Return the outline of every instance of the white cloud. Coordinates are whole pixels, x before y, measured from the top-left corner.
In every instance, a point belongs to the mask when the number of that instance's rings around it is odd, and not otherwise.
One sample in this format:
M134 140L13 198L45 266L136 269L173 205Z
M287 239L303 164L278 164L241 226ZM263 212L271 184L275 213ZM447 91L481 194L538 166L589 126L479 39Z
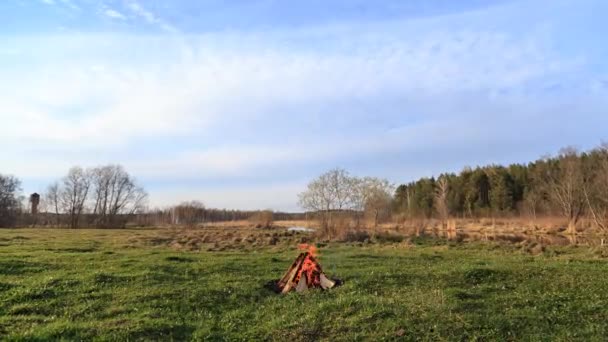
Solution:
M176 28L156 15L150 11L144 8L141 4L134 0L132 0L127 3L127 7L136 15L144 19L148 24L156 25L166 32L174 33L178 32L177 28Z
M73 10L79 11L80 9L81 8L77 5L71 0L58 0L64 5L68 7Z
M43 3L47 5L56 5L59 3L73 10L80 10L80 7L75 4L72 0L39 0Z
M254 51L241 49L238 45L220 48L207 43L205 37L192 39L186 42L164 38L153 39L133 49L152 56L164 50L180 52L164 57L154 57L138 65L98 63L96 57L87 57L87 49L96 44L103 46L108 42L118 56L131 43L131 39L101 37L98 43L95 38L79 47L73 47L69 37L50 40L58 46L67 45L84 58L34 66L32 71L21 72L1 90L2 112L12 117L5 121L9 128L0 140L16 139L62 145L68 145L78 142L80 148L88 146L121 146L138 137L188 135L206 128L224 117L230 117L233 122L265 116L277 107L306 108L317 110L317 105L342 100L387 96L433 97L455 92L500 91L518 89L544 76L576 68L576 61L563 61L542 50L532 41L519 42L499 34L485 33L474 34L466 31L445 35L432 35L410 42L393 39L377 49L355 54L338 51L322 54L311 52L293 52L262 45ZM350 106L340 111L353 110L357 106L355 101Z
M533 30L524 38L489 30L426 31L415 35L408 29L399 27L386 31L382 27L362 34L351 31L297 33L297 43L291 41L291 32L273 32L250 34L224 33L195 36L177 35L162 36L84 35L26 38L6 47L26 55L27 69L1 70L0 98L1 142L15 147L19 153L0 156L0 162L9 172L35 179L43 166L45 175L60 176L73 164L90 165L119 161L138 177L152 180L237 179L254 171L272 173L287 165L308 165L392 153L396 154L467 143L481 146L521 131L521 139L542 134L535 130L551 115L549 105L538 105L536 86L565 73L575 73L585 62L580 58L562 58ZM268 190L263 185L210 191L207 187L152 192L158 204L199 197L215 207L280 208L281 203L294 203L294 196L303 186L287 184ZM129 11L154 25L167 24L136 2L129 2ZM392 130L374 128L374 122L385 122ZM325 37L323 48L316 45L319 35ZM358 131L345 129L352 121ZM598 103L581 101L592 109ZM600 91L605 88L600 81L594 86Z
M111 18L116 19L125 20L126 18L123 14L113 9L106 8L103 12L106 16Z

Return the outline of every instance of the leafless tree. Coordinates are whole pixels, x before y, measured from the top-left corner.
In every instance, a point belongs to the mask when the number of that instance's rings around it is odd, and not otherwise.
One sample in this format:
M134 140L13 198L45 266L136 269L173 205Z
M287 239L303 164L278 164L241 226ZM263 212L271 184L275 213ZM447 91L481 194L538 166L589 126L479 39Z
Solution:
M323 174L308 184L307 190L299 194L299 202L300 206L309 211L322 212L322 225L326 230L331 226L332 212L350 209L353 203L353 178L343 169L335 168Z
M9 227L14 225L16 220L17 214L21 209L21 204L19 194L21 190L21 183L17 178L0 174L0 227Z
M249 221L253 224L258 228L271 228L273 224L274 220L274 214L272 210L262 210L256 212L252 215L249 217Z
M374 226L377 226L380 216L389 212L392 199L393 185L385 179L370 177L360 178L352 176L346 171L342 169L332 169L308 184L307 190L299 195L299 202L302 207L308 210L323 213L322 220L322 225L327 231L332 225L332 213L348 211L355 213L359 224L360 213L366 212L373 216Z
M439 216L443 223L445 225L449 217L448 197L449 191L449 185L447 177L443 176L437 180L436 185L434 197L434 201L435 207Z
M334 202L334 209L339 210L349 209L352 204L353 195L352 191L353 181L353 177L350 176L348 172L343 169L336 168L321 176L322 178L326 178L329 189Z
M584 187L584 193L586 202L591 216L598 228L604 231L608 231L608 143L605 143L591 153L596 153L597 159L597 165L592 165L592 180L589 182L589 186Z
M541 191L537 189L526 189L524 194L524 198L523 203L529 215L531 215L535 221L537 217L537 212L543 200L543 195Z
M85 209L85 205L91 184L91 180L90 173L79 167L72 167L69 171L67 176L64 177L61 182L61 188L59 197L61 205L66 213L69 215L70 223L70 228L77 228L80 223L80 219L82 214Z
M352 178L351 181L352 188L351 192L353 197L351 201L353 204L353 209L359 212L364 212L372 216L375 228L377 226L380 216L389 212L392 201L392 194L394 191L394 187L388 180L374 177L365 177L363 178Z
M576 226L584 211L586 203L584 193L585 186L587 186L581 159L577 151L571 148L561 150L557 163L549 170L547 180L548 192L552 201L560 210L563 216L568 219L568 233L576 234Z
M58 182L55 182L47 187L46 193L42 196L42 200L44 204L46 211L51 211L54 215L55 221L56 226L60 224L60 212L61 205L60 190L60 186Z
M184 202L172 208L171 212L173 224L184 225L188 227L195 227L197 224L205 222L205 218L206 214L205 207L203 203L199 201L190 201L188 202Z
M122 215L130 215L135 213L142 209L147 198L147 194L125 170L121 165L108 165L94 168L89 173L92 184L93 206L93 214L95 218L95 222L98 227L113 227L121 224L119 218Z

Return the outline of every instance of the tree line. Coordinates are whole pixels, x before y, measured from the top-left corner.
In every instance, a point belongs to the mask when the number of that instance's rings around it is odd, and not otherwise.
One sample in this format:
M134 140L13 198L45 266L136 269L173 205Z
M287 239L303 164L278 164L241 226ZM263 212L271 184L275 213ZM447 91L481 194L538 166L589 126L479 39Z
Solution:
M40 208L31 207L30 214L43 213L46 220L35 223L74 228L86 226L101 228L107 228L124 226L129 218L136 214L144 211L148 195L144 189L137 182L122 166L112 164L86 169L78 166L72 167L64 177L48 186L47 190L41 197ZM39 217L31 217L35 220Z
M86 169L78 166L72 167L65 176L51 183L43 194L32 194L29 199L22 195L21 181L13 176L0 174L0 227L13 227L38 226L80 228L120 228L129 226L166 226L175 225L192 227L208 222L215 222L245 220L267 211L250 211L207 208L201 201L188 201L163 208L150 208L147 204L148 195L144 188L120 165L111 164ZM274 220L296 220L305 218L305 214L293 213L273 212Z
M535 218L540 215L563 217L567 223L567 232L574 233L580 220L585 217L590 218L597 228L608 232L608 144L603 144L588 151L580 152L573 148L564 148L555 156L545 157L526 164L497 165L466 167L459 173L444 173L436 177L426 177L397 186L393 193L391 184L387 180L370 177L355 177L341 169L330 170L309 183L307 189L299 195L300 205L305 209L317 214L324 229L331 230L335 224L337 215L354 217L358 228L360 216L371 213L376 226L379 218L399 218L403 220L425 218L440 218L446 225L449 218L507 217L524 216Z
M608 144L603 144L589 151L580 152L573 148L562 149L556 156L542 158L527 164L514 164L507 166L493 165L473 168L467 167L459 173L444 173L435 178L423 178L397 187L394 195L393 210L407 218L420 217L438 217L444 219L448 217L489 217L521 215L535 218L540 215L549 216L561 216L568 221L568 231L574 232L580 219L584 217L590 217L597 227L603 230L608 230Z
M524 216L535 218L539 216L562 216L568 225L568 231L574 232L581 218L588 218L601 230L608 231L608 144L603 144L588 151L580 152L572 148L564 148L555 156L545 157L526 164L497 165L466 167L459 173L444 173L436 177L426 177L394 187L388 180L374 177L356 177L341 169L333 169L312 180L299 196L299 206L320 219L323 227L329 229L346 216L353 219L358 228L363 218L370 219L374 224L391 219L439 218L445 222L449 218L468 218ZM147 193L121 165L106 165L87 169L74 167L63 177L50 185L39 198L30 197L30 208L24 205L25 199L21 194L21 183L16 177L0 174L0 227L23 226L36 224L63 227L97 227L102 228L123 227L128 224L142 226L181 225L192 226L207 222L244 220L256 215L260 216L260 211L245 211L207 208L199 201L184 202L170 207L151 209L147 207ZM273 213L275 220L295 220L310 217L305 213Z

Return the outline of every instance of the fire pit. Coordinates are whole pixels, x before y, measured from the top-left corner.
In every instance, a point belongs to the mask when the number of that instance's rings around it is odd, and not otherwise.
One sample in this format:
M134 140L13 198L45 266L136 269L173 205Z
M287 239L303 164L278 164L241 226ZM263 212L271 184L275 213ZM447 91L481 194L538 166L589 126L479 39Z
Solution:
M281 278L277 281L270 282L267 286L276 292L284 294L292 290L299 292L305 292L309 289L314 288L319 288L326 290L341 285L341 281L337 279L329 279L324 273L320 264L317 260L317 248L312 245L302 244L298 246L303 252L299 255Z

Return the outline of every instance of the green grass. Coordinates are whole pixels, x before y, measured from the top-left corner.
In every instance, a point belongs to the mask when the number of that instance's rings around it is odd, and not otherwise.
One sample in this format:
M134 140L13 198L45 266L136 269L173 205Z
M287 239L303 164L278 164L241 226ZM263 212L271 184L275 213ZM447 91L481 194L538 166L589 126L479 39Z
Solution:
M478 244L454 245L425 241L413 247L396 244L354 246L331 244L321 249L321 261L326 272L345 281L344 286L325 292L315 291L304 294L276 295L263 287L265 283L282 275L298 253L284 246L244 252L179 252L166 247L134 246L127 242L132 235L145 235L150 231L56 230L28 230L0 230L0 337L7 340L330 340L604 340L608 333L608 265L598 252L583 248L549 249L539 256L531 256L511 247Z

